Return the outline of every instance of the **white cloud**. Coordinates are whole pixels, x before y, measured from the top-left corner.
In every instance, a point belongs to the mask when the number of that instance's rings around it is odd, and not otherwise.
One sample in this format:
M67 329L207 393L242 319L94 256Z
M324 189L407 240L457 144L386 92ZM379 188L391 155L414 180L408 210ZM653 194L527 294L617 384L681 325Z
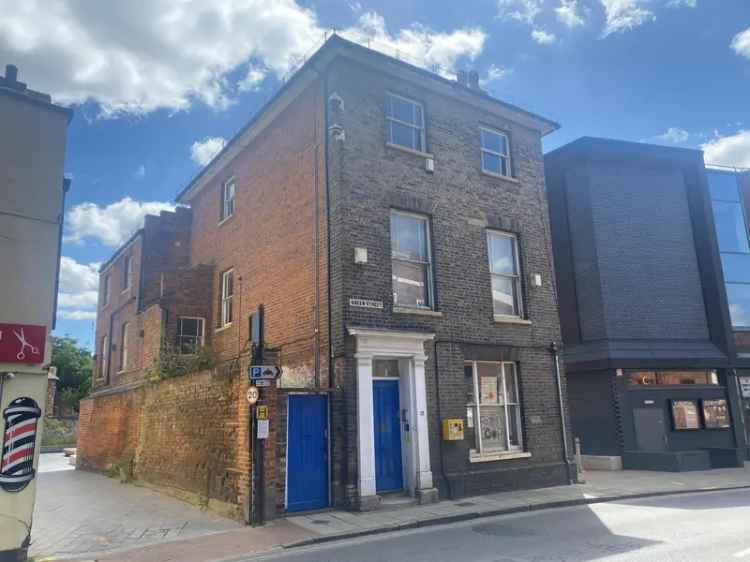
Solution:
M480 28L463 28L448 32L437 32L421 24L414 24L408 28L402 29L394 35L387 30L385 20L378 13L368 12L359 17L355 25L342 31L341 35L350 40L367 45L390 56L395 56L413 64L426 68L437 70L444 75L451 75L456 69L457 62L463 58L473 60L481 53L487 36Z
M227 141L222 137L207 137L200 141L195 141L191 146L191 158L193 161L201 166L206 166L224 147Z
M512 73L512 69L501 67L494 64L491 64L487 71L486 76L480 78L480 85L483 87L489 86L488 85L493 82L499 80L507 76Z
M238 82L238 89L241 91L257 91L260 87L260 85L266 77L268 73L267 69L251 65L248 69L244 79Z
M750 168L750 130L741 130L734 135L720 136L700 146L704 152L704 157L707 164L714 165L731 166L743 168Z
M671 0L667 3L669 7L684 7L695 8L697 5L697 0Z
M731 43L731 47L737 54L746 58L750 59L750 27L745 30L741 32L734 36Z
M534 21L541 11L542 0L498 0L498 16L502 19L514 19L531 25Z
M175 206L166 202L144 202L134 201L128 196L119 201L105 206L87 202L74 206L68 213L66 219L66 234L63 241L77 243L89 239L95 239L110 247L118 247L143 225L145 215L150 214L157 215L162 211L169 211L174 210Z
M98 297L98 286L99 278L98 273L99 263L82 264L67 256L62 256L60 264L60 280L58 298L59 315L63 318L77 320L94 318Z
M58 316L63 319L70 320L96 320L96 311L69 310L58 310Z
M560 0L560 5L555 10L558 20L566 26L572 28L584 25L584 20L578 11L578 4L577 0Z
M115 116L121 113L143 114L161 108L176 111L188 109L196 99L218 110L230 105L237 89L251 89L258 84L260 72L283 77L323 42L325 30L313 9L300 6L293 0L223 0L219 2L187 2L183 0L131 0L127 2L84 2L72 0L32 1L0 0L0 60L14 61L21 68L21 79L36 89L51 93L60 103L98 102L103 116ZM476 56L483 46L485 34L477 29L460 29L449 32L437 32L417 24L399 30L393 35L386 32L380 16L366 13L349 31L348 35L367 36L374 28L362 25L376 23L374 31L389 44L427 61L451 66L459 56ZM248 74L232 84L230 74L250 64Z
M670 127L667 131L655 137L656 139L676 144L680 144L686 142L690 136L689 132L685 130L678 127Z
M556 42L557 38L554 33L550 33L542 29L534 29L531 33L533 40L540 44L546 45L551 44Z
M624 32L644 24L655 19L655 16L653 12L644 7L648 0L600 0L605 10L606 20L605 28L602 35L605 37L613 33Z

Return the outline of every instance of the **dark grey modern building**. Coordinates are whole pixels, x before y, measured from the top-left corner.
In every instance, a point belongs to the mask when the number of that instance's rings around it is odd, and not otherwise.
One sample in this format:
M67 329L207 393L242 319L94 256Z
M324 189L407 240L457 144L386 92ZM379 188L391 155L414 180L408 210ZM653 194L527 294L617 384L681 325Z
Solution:
M701 151L583 137L546 155L545 162L560 305L572 430L580 440L587 464L598 467L670 470L741 466L747 450L738 373L743 361L750 365L750 353L745 360L737 348L750 324L750 283L750 249L738 174L706 170Z

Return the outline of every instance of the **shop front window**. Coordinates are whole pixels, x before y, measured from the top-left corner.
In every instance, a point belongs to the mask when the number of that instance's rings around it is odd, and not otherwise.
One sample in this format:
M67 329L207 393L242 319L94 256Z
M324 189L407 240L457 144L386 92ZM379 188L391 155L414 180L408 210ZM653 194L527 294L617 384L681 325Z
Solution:
M511 362L496 363L484 362L471 362L464 365L467 384L467 438L473 440L472 454L483 455L512 451L521 451L523 446L520 399L519 395L516 364Z
M626 371L626 375L628 384L635 387L652 386L683 385L719 385L718 373L714 370L686 370L682 371L674 370L646 371L635 370L633 371Z

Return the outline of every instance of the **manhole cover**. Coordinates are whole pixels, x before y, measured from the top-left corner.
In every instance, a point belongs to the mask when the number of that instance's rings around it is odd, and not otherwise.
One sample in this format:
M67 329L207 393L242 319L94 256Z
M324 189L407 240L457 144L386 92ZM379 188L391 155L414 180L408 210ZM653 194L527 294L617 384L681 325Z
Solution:
M475 503L468 501L464 501L466 502L459 502L455 505L462 507L467 507L476 505Z
M531 536L535 534L535 532L531 530L522 528L506 526L498 524L483 524L474 526L470 529L476 533L490 536L503 537L518 537Z
M312 520L312 523L319 525L328 525L330 522L327 520Z

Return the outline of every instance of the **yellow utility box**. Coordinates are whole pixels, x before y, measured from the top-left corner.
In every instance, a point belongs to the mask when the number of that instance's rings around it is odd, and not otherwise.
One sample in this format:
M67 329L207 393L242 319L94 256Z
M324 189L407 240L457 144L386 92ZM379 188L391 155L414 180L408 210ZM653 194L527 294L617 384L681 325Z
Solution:
M442 423L443 440L447 441L464 440L464 423L463 419L445 419Z

